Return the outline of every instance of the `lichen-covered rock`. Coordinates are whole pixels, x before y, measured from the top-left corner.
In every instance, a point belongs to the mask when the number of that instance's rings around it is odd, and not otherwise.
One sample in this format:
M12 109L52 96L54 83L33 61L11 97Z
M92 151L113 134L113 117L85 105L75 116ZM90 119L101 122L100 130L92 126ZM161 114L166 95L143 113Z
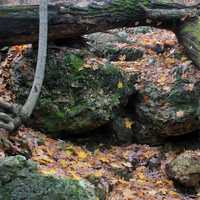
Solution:
M97 128L111 121L122 106L127 104L128 96L132 94L134 90L134 85L136 76L128 76L113 65L109 64L104 64L100 59L90 58L88 54L82 51L70 53L66 48L58 48L56 49L49 49L44 86L36 109L33 115L33 120L30 121L31 126L36 127L51 133L67 132L70 133L79 133ZM28 59L24 59L18 64L13 64L14 74L13 89L17 95L17 102L23 103L28 95L29 89L32 84L32 80L34 75L31 71L31 66L35 65L30 62L30 58Z
M128 35L129 34L124 31L120 32L114 32L114 31L110 33L94 33L87 36L88 42L88 43L90 47L89 49L97 55L108 59L111 61L116 61L122 59L126 60L127 61L134 61L142 57L144 53L142 48L133 48L125 47L123 48L118 44L123 43L123 46L131 46L129 45L133 43L130 39L129 41Z
M29 200L86 200L96 200L95 189L92 185L85 181L81 180L80 181L49 176L45 176L41 174L37 173L37 168L36 164L31 161L27 160L21 156L17 156L13 157L8 157L3 160L0 160L0 200L20 200L24 199Z
M200 176L200 151L185 151L185 152L181 154L175 159L170 162L166 167L166 172L167 174L170 178L175 180L185 186L190 187L195 187L199 186Z
M135 122L132 128L135 138L139 141L145 143L156 143L169 136L177 136L189 133L198 130L200 127L200 83L199 79L200 75L199 71L187 61L179 65L172 65L167 69L158 61L154 60L153 64L151 63L141 70L141 75L138 83L136 86L138 93L138 99L134 106L135 118Z
M200 74L199 70L195 68L192 64L187 61L179 65L172 65L166 69L164 65L158 60L152 60L151 56L147 56L145 62L147 63L149 58L149 65L131 65L133 71L135 66L140 73L137 84L135 86L137 91L135 95L129 98L129 106L122 115L120 114L115 120L112 125L119 138L123 141L136 141L140 143L157 144L164 142L165 139L169 137L178 136L194 132L200 129Z
M161 31L155 30L155 32L144 35L139 34L138 36L129 34L128 37L125 33L125 40L120 40L116 38L117 33L111 34L105 34L99 33L90 35L90 39L94 41L94 46L96 45L102 53L104 49L107 53L107 45L113 47L117 46L121 48L120 51L126 50L126 45L124 45L131 36L135 43L134 45L139 49L144 48L143 56L142 59L132 62L118 62L126 72L139 72L138 81L136 85L137 95L134 95L133 98L129 98L129 107L124 113L117 116L113 122L112 127L117 134L119 139L123 141L131 141L131 137L139 143L145 143L154 144L163 142L165 138L173 136L178 136L189 133L200 129L200 78L200 73L191 62L187 60L180 48L176 44L175 35L169 32L167 34ZM157 34L157 37L153 36Z

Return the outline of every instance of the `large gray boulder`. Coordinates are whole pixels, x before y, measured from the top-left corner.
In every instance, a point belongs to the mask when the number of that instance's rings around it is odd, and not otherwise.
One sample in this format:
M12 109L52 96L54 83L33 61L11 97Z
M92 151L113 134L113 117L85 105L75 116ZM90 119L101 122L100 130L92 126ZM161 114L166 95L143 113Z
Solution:
M81 180L80 181L68 179L60 178L52 176L45 176L37 172L37 168L36 164L29 160L27 160L21 156L15 156L11 157L6 157L4 160L0 160L0 200L20 200L24 199L29 200L96 200L95 189L91 184L85 181Z
M137 95L129 99L129 106L128 111L126 111L124 115L119 115L117 121L114 121L113 126L115 130L122 139L130 138L130 133L133 140L142 143L154 144L161 143L167 138L191 133L200 129L200 79L199 81L200 73L193 65L186 63L181 64L178 66L172 66L171 68L165 69L161 66L159 62L155 60L155 62L149 66L141 67L141 74L138 79L138 83L136 85Z
M167 137L176 136L187 134L200 129L200 72L187 60L179 49L166 49L165 45L153 44L147 47L140 45L140 40L136 46L145 47L143 59L132 62L126 62L124 67L123 61L113 63L122 64L121 68L114 66L111 61L104 59L95 57L91 52L81 51L72 52L65 48L59 48L49 49L46 77L41 97L30 124L40 129L50 132L78 133L96 129L101 126L111 122L111 126L117 134L120 140L132 142L132 139L140 143L146 143L153 144L163 142ZM15 70L13 85L13 89L17 95L17 102L24 102L28 95L29 89L32 84L33 73L31 73L35 62L31 63L31 58L23 59L23 63L14 66ZM107 57L104 54L110 47L115 49L123 46L124 41L120 41L116 35L98 33L88 36L95 49L96 48L103 54L100 56ZM164 56L156 56L161 52ZM149 54L149 49L154 52ZM116 49L122 51L124 48ZM138 78L135 81L136 73ZM170 52L167 57L166 52ZM171 48L168 44L167 48Z
M174 49L170 49L170 44L166 44L161 40L161 44L157 43L145 46L140 40L137 40L135 35L135 44L139 49L144 48L144 55L142 60L134 62L126 62L125 68L122 63L122 68L127 72L132 73L139 72L138 81L135 85L137 94L132 97L129 97L129 107L122 113L118 114L112 124L112 127L117 134L119 139L123 141L132 141L131 138L140 143L146 143L153 144L163 142L166 137L177 136L190 133L199 129L200 127L200 80L199 82L200 73L190 61L186 60L182 52L178 48ZM114 36L107 34L98 33L90 35L92 42L97 49L102 52L108 52L109 47L115 49L118 47L122 47L120 51L127 49L126 45L129 38L128 35L120 40L116 38L118 33L114 32ZM164 55L156 56L160 53L163 53ZM149 53L149 49L151 49L152 53ZM168 53L168 57L164 54Z
M94 58L90 59L88 53L89 52L71 50L64 48L58 48L49 50L46 69L44 86L39 101L32 118L30 121L31 126L38 128L47 132L54 133L64 132L67 133L79 133L92 130L106 124L112 120L122 107L126 105L129 96L133 93L136 76L134 75L129 76L121 71L120 69L110 63L100 62ZM35 61L28 57L26 57L19 61L13 64L13 90L16 94L18 103L23 103L27 97L31 86L34 74L33 71L33 66L35 65Z
M146 143L154 143L170 136L178 136L190 133L199 129L200 127L200 83L199 79L200 73L195 67L187 62L165 69L159 62L155 61L154 66L149 69L150 72L145 72L148 68L144 70L143 74L137 86L138 94L138 100L134 107L135 109L135 116L138 116L134 120L135 122L132 128L134 136L137 140ZM154 79L150 78L151 75ZM156 71L151 71L152 69Z

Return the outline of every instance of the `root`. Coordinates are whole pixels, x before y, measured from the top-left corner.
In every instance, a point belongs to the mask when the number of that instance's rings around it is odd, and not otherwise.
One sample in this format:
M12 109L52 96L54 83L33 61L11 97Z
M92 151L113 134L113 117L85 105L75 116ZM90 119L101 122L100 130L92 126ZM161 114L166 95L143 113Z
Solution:
M24 106L17 105L15 104L11 104L4 102L0 101L0 128L4 129L10 132L11 132L18 128L22 123L22 122L27 120L31 115L35 107L40 94L44 78L45 70L46 59L47 49L47 44L48 22L48 0L41 0L40 3L40 25L39 40L38 57L37 62L36 71L33 84L29 95L24 105Z

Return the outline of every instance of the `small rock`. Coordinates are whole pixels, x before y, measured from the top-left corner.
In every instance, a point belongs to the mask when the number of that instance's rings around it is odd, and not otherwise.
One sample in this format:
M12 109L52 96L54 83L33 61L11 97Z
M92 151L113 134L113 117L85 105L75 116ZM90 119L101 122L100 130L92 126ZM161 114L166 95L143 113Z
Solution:
M159 168L161 164L161 158L159 156L155 156L151 158L150 159L147 164L150 170L153 170Z
M118 36L124 39L128 39L128 33L125 31L120 31L122 32L118 32Z

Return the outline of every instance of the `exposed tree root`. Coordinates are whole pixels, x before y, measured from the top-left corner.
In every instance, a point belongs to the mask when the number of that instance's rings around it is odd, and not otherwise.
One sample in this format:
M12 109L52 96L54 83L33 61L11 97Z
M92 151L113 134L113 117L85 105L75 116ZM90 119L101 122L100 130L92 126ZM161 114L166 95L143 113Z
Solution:
M43 0L41 1L40 2L40 27L39 40L38 57L35 76L31 91L24 106L22 106L14 104L9 104L5 102L0 102L0 128L2 128L10 132L14 131L16 129L20 126L22 122L28 119L32 113L35 107L40 94L44 78L45 70L46 59L47 49L47 44L48 22L48 0Z

